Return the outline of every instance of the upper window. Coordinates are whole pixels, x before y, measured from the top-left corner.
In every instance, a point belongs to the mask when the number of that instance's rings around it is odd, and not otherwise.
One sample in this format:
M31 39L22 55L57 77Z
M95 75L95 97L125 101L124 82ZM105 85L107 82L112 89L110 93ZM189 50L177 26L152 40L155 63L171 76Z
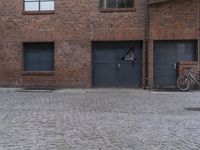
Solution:
M24 10L27 11L52 11L55 9L54 6L55 8L54 4L55 6L54 2L55 4L54 0L24 0Z
M100 0L100 8L104 9L109 8L133 8L134 6L134 0Z
M24 43L24 71L54 71L54 43Z

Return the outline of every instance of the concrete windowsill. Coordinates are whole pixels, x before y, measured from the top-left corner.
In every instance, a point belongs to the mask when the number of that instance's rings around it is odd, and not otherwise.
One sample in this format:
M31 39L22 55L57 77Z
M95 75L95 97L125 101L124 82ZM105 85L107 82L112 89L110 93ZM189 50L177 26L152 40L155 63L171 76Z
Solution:
M54 71L24 71L23 70L22 75L54 75Z
M100 12L104 13L115 12L133 12L137 10L134 8L103 8L105 9L100 9Z

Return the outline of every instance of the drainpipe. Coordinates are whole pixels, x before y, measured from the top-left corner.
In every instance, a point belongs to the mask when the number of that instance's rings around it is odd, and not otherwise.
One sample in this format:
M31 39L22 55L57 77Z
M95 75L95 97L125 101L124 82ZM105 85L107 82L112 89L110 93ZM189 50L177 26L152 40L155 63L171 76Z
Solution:
M149 69L148 64L148 47L149 33L149 19L148 4L148 0L146 0L145 3L145 20L144 18L145 22L144 20L145 28L145 87L146 89L150 88L148 86L148 67Z
M198 13L197 11L198 15L198 69L200 69L200 0L197 0L198 4Z

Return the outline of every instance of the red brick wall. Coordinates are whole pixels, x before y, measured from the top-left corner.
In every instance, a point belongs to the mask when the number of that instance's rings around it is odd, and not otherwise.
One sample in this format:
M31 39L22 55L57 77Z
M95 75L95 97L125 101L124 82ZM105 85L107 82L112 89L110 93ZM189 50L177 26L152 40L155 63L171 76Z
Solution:
M169 0L169 1L157 4L151 5L149 7L149 20L150 18L149 27L149 44L148 48L149 54L148 64L149 64L148 70L149 74L149 84L152 88L153 86L154 80L153 55L153 51L154 47L153 46L154 40L181 40L198 39L198 0Z
M145 0L135 0L135 11L131 12L124 12L102 13L100 12L98 7L99 3L98 0L92 0L88 1L84 0L55 0L56 3L55 8L55 14L35 15L23 15L23 0L9 0L0 2L0 71L0 86L32 86L41 85L45 86L86 87L91 87L91 41L107 41L130 40L144 40L144 10L145 6L144 4ZM23 74L22 42L47 42L50 41L55 41L55 69L54 74Z
M198 64L199 63L195 62L191 61L193 62L187 61L183 62L180 62L179 65L178 69L179 67L178 74L180 76L182 76L184 73L185 69L190 68L191 68L192 71L197 72L198 70Z
M109 40L107 41L114 40L143 40L144 38L144 18L145 0L136 0L134 1L134 5L135 7L133 11L127 12L118 12L112 13L114 12L100 13L98 10L98 5L97 0L93 0L90 4L91 8L90 21L91 36L91 40L95 41L104 40Z

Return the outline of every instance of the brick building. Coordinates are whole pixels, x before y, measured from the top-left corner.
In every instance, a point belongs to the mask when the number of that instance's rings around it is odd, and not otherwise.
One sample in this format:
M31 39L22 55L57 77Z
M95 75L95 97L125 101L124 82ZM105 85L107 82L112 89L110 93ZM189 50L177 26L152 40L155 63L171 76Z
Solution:
M147 86L153 87L174 86L174 80L177 78L178 66L179 61L179 68L183 68L188 65L197 66L198 54L199 22L199 0L139 0L76 0L72 1L60 0L8 0L10 1L0 1L0 86L24 86L81 87L133 87L135 88Z
M196 68L198 64L197 60L199 56L198 47L199 32L200 26L199 27L200 19L200 12L199 10L200 4L199 0L157 0L153 0L149 2L148 13L149 17L148 50L148 71L149 85L151 86L158 87L175 86L177 77L182 71L184 67L188 67L188 66Z

